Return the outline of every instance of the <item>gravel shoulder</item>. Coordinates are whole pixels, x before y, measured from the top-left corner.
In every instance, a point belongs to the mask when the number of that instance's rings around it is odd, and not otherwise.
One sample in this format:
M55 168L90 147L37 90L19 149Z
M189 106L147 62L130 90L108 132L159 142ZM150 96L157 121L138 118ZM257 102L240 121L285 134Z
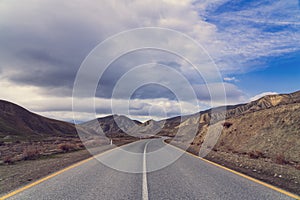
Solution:
M204 158L206 159L226 167L242 173L262 181L278 187L295 194L300 195L300 170L295 168L294 166L283 164L277 164L266 158L258 158L254 159L250 158L246 155L217 151L212 151ZM198 156L197 152L194 151L194 149L188 149L187 151L193 154ZM172 144L182 149L182 144L178 143L172 143ZM166 140L167 143L171 141Z
M78 162L88 158L92 156L89 151L84 149L67 153L57 154L44 157L40 158L36 160L28 160L16 162L13 164L0 164L0 195L1 196L23 186L31 183L37 180L71 165ZM106 151L113 148L115 146L107 145L103 145L102 147L92 148L93 154L98 154ZM116 145L120 146L129 143L133 141L118 141Z
M278 187L286 190L295 194L300 195L300 170L292 166L288 165L282 165L271 162L267 159L251 159L244 155L237 155L233 153L221 152L212 152L207 156L205 157L206 159L222 165L262 181Z

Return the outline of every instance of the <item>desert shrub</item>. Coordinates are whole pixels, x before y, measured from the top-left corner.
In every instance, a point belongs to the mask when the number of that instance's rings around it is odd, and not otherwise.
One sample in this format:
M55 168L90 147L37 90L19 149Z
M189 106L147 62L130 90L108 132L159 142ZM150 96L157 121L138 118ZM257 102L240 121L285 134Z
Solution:
M219 150L215 147L214 146L212 150L216 152Z
M275 163L282 165L290 163L285 159L285 158L283 154L278 154L275 158Z
M81 148L85 148L84 144L80 143L76 145L79 147L77 148L83 149Z
M233 150L233 148L231 147L227 147L227 151L230 152L234 151Z
M36 147L31 146L26 148L23 151L22 156L23 160L33 160L39 157L40 155L40 150Z
M223 127L228 128L229 128L233 125L232 124L231 122L224 122L223 125Z
M224 140L223 142L222 140L220 143L220 146L224 146L225 144Z
M71 143L62 143L64 144L60 144L58 147L59 149L65 152L67 152L71 151L76 150L76 145Z
M264 156L262 152L260 151L253 151L249 152L249 157L253 159L264 158Z
M13 164L15 162L13 158L13 156L9 155L7 157L6 155L3 159L3 162L7 164Z

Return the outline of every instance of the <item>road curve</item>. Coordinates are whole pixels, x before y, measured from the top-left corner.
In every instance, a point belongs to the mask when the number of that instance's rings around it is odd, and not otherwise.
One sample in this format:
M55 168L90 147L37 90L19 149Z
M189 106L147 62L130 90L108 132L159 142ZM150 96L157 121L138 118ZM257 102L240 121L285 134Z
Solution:
M181 157L182 151L164 143L162 139L151 139L138 141L96 156L97 159L91 159L84 163L56 175L43 181L17 193L7 199L33 200L43 199L41 200L63 199L67 200L80 199L97 199L101 200L128 199L156 200L165 199L195 199L216 200L220 199L224 200L241 199L255 200L259 199L282 200L295 199L257 183L218 167L185 153ZM180 158L168 165L159 170L159 168L173 159L180 156ZM113 166L114 169L108 166Z

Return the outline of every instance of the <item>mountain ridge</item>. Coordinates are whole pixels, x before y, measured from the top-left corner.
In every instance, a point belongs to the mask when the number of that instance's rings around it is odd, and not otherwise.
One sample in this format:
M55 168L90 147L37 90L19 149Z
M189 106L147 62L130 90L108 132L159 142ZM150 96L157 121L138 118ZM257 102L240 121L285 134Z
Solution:
M192 124L197 123L201 126L208 123L212 124L216 123L222 119L226 119L243 115L249 113L267 109L282 105L300 103L300 90L289 94L285 94L267 95L256 100L248 103L233 105L222 106L205 110L189 115L179 116L157 121L151 119L143 123L136 120L134 120L122 115L108 115L108 116L88 121L76 126L77 127L83 126L81 127L89 128L89 132L94 131L99 133L99 125L106 136L115 137L123 137L126 133L131 131L133 135L140 135L142 133L153 135L153 134L173 136L170 132L174 132L174 129ZM23 134L28 134L32 136L66 136L76 137L77 135L75 125L71 123L48 118L34 113L18 105L8 101L0 100L0 136L6 136L10 134L19 136ZM121 123L121 128L117 125ZM195 120L199 117L199 121Z

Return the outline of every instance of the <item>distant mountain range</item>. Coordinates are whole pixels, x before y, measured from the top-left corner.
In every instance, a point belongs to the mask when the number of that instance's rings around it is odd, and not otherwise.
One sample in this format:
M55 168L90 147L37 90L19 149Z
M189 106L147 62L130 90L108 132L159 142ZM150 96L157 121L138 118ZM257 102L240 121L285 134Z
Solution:
M224 134L233 127L242 134L249 135L253 133L252 129L248 129L239 126L247 122L253 126L256 131L267 128L259 123L263 122L267 123L274 118L278 119L271 123L269 128L290 123L294 126L297 126L295 130L299 132L299 125L298 121L300 114L296 108L300 105L300 91L291 94L269 95L249 103L231 106L226 106L226 112L223 107L215 108L191 115L175 117L160 121L150 120L144 123L134 120L129 119L128 117L116 115L100 118L83 123L79 126L88 134L99 134L99 123L104 135L111 137L123 137L129 135L125 133L138 137L149 136L153 134L164 136L174 136L179 127L184 127L188 135L190 124L196 124L200 127L193 144L198 144L198 149L205 136L205 132L208 127L218 123L218 121L225 118L228 121L232 121L232 127L224 127ZM25 139L47 137L78 137L74 124L57 120L47 118L33 113L15 104L6 101L0 100L0 140L7 138ZM237 123L237 121L244 118L244 121ZM295 117L292 121L291 117Z

